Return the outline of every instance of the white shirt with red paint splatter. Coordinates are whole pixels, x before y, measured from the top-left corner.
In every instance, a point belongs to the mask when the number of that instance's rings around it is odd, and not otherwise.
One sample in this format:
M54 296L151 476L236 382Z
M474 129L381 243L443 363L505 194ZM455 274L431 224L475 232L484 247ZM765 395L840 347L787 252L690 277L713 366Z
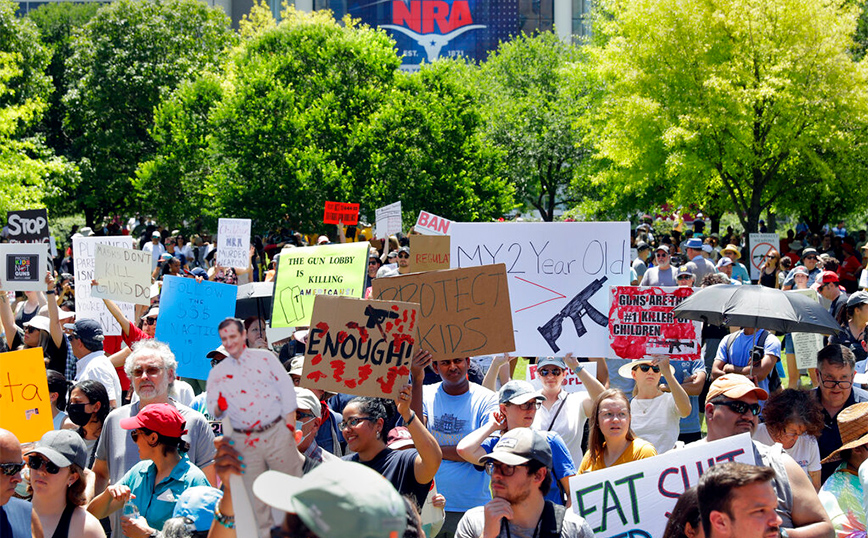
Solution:
M240 358L227 357L211 369L207 382L207 408L213 417L228 415L233 428L248 430L264 427L296 410L297 406L294 386L292 380L275 355L268 350L245 348Z

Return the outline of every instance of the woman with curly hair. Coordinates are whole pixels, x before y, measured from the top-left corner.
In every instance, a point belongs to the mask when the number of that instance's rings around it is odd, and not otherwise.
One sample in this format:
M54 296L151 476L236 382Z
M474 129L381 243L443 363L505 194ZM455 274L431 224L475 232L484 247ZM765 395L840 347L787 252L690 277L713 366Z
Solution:
M803 468L810 478L815 488L819 490L821 483L820 479L821 469L818 443L816 437L822 432L824 425L822 409L818 400L807 391L795 389L787 389L769 397L763 410L763 423L759 424L753 435L754 440L770 446L779 442L788 454Z

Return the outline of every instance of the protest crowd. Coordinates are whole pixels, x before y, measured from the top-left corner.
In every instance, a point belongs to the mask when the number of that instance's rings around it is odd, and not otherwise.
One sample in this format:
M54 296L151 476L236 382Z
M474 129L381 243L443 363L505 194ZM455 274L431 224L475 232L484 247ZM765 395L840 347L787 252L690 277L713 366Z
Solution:
M865 538L868 503L868 344L868 241L865 230L847 231L843 223L815 233L800 226L762 254L753 268L747 234L706 234L701 217L683 231L657 233L649 216L631 229L622 284L634 287L620 303L652 321L641 331L624 322L611 347L625 350L672 320L671 308L693 293L739 287L802 291L835 320L837 331L816 337L806 355L804 333L697 322L695 354L681 350L682 338L663 332L664 340L629 356L566 347L561 332L596 330L589 292L581 291L578 318L565 307L558 318L531 328L555 353L518 357L517 346L482 355L430 348L425 342L447 342L458 325L448 325L445 336L413 342L415 327L429 314L401 293L379 308L390 283L416 276L414 231L377 241L370 230L338 228L336 237L277 231L255 236L246 223L221 223L219 233L187 236L140 217L99 228L79 228L56 257L27 269L30 288L20 292L11 273L3 272L0 314L3 332L0 401L0 537L143 537L256 536L338 538L456 537L783 538ZM11 369L37 355L38 376L20 373L38 387L45 364L45 428L29 439L24 419L12 419ZM642 288L663 288L679 298L665 308L640 311ZM483 304L479 274L449 313L457 317L464 294L468 304ZM484 320L464 331L512 338L512 324L481 329ZM353 295L361 305L356 318L343 303L321 300L323 295ZM116 247L148 254L102 267ZM282 280L304 274L314 293ZM349 366L367 344L362 367ZM339 271L359 251L364 261ZM351 271L359 271L360 289L348 282ZM642 485L642 475L654 475L651 490ZM331 284L353 293L328 293ZM139 286L114 283L138 277ZM220 249L236 251L230 263ZM394 359L405 366L384 369Z

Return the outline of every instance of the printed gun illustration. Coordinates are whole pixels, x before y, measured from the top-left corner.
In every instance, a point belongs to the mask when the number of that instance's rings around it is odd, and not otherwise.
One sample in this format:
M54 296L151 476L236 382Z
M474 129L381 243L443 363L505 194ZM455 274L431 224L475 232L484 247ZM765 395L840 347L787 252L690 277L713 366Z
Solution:
M692 349L692 342L683 342L679 340L675 339L670 339L668 340L661 340L655 341L652 343L662 346L668 346L669 352L667 353L672 354L676 348L678 352L682 352L682 346L690 346Z
M601 326L608 326L608 318L593 307L589 301L594 294L602 288L603 284L607 281L607 276L603 277L592 282L570 301L560 312L538 329L540 333L556 354L560 349L556 343L562 333L562 324L565 318L572 318L578 337L582 337L587 331L582 320L586 314L596 323Z
M376 326L379 330L384 339L386 337L381 325L386 319L397 319L399 316L397 312L384 309L377 309L370 305L368 305L365 310L364 314L369 317L366 323L366 328L373 328Z

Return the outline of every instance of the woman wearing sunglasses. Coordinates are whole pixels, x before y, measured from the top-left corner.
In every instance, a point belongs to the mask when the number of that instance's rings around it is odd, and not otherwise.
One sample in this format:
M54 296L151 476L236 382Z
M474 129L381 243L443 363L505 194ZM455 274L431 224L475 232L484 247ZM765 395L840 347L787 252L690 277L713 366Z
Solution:
M120 509L131 500L140 516L131 518L123 517L121 521L123 534L129 538L144 538L154 535L173 514L177 498L189 487L210 485L202 471L192 464L186 455L190 445L180 437L186 433L184 417L170 404L149 404L136 415L119 421L123 429L131 430L131 436L139 451L141 461L130 469L118 483L109 486L89 504L88 511L98 517L103 518Z
M618 389L607 389L599 395L595 401L590 419L588 450L583 459L579 469L581 474L658 455L652 444L636 436L631 427L630 403L626 395Z
M689 397L675 377L675 370L669 363L669 356L657 356L650 360L640 360L625 364L619 368L619 376L635 380L633 396L630 406L632 418L632 428L634 433L654 446L659 455L674 448L679 434L680 419L688 416L692 410ZM661 377L665 378L669 392L664 392L660 386Z
M424 503L433 480L442 460L442 452L436 440L421 420L410 408L411 386L404 384L396 400L397 409L411 435L415 448L403 450L393 450L386 446L386 434L383 430L387 411L379 398L359 397L353 398L344 408L342 421L339 425L349 449L356 453L344 457L345 460L358 462L382 474L401 494L411 496L419 509Z
M45 434L25 456L25 461L29 469L29 490L32 494L33 510L37 515L43 528L44 536L98 538L106 536L98 520L83 508L86 503L85 494L86 482L84 471L87 461L87 450L83 441L76 433L68 430L54 430Z

